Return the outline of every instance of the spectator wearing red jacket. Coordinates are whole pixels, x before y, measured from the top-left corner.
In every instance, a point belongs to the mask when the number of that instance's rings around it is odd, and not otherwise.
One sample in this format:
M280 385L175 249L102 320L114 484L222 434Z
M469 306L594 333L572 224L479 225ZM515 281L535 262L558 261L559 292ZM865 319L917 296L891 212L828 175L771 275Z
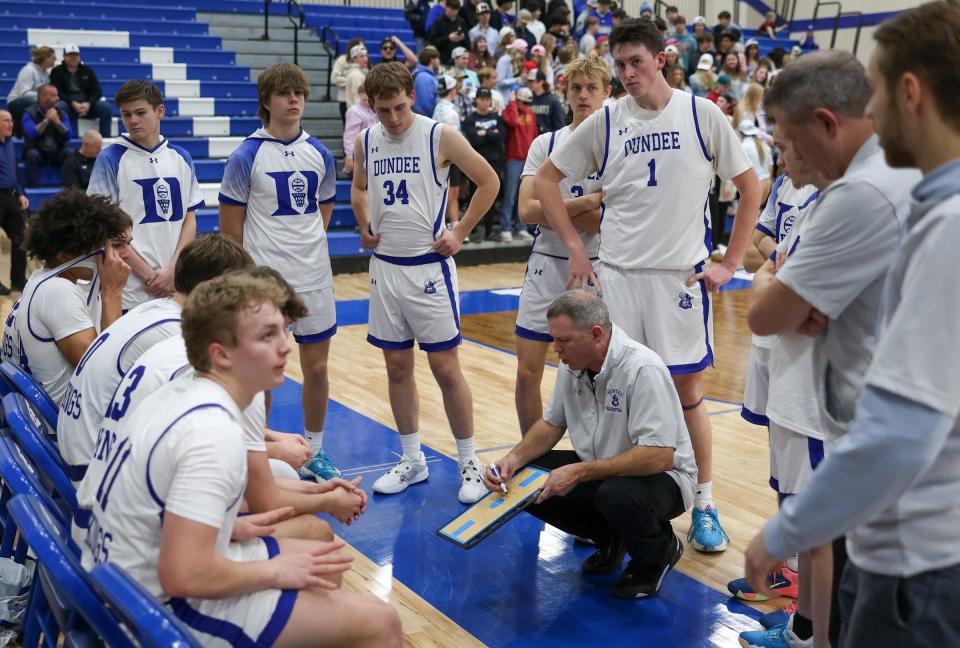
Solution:
M506 168L501 219L501 229L498 240L504 242L513 241L515 230L518 237L525 240L533 239L520 222L516 210L517 195L523 169L530 146L539 133L536 116L530 106L534 99L532 91L528 88L520 88L516 93L515 100L511 101L505 109L502 116L507 129L506 158Z

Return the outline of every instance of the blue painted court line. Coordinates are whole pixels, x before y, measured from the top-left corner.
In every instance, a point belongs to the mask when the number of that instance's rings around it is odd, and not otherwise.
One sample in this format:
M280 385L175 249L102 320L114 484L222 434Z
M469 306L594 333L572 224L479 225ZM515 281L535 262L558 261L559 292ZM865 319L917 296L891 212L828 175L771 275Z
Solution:
M459 474L457 462L425 446L423 450L430 459L430 478L395 496L373 495L370 490L373 475L366 476L362 485L371 497L367 513L350 527L334 523L336 533L379 566L390 566L393 576L482 642L493 647L582 646L720 646L733 644L739 631L757 628L758 612L675 570L666 578L660 596L645 601L624 601L613 598L608 591L617 576L583 577L579 567L593 549L574 545L571 537L523 513L469 551L438 538L434 533L466 508L457 501ZM342 469L390 464L396 459L391 450L400 450L396 432L331 399L326 423L325 448ZM272 394L270 427L281 430L301 430L303 425L299 384L289 379Z

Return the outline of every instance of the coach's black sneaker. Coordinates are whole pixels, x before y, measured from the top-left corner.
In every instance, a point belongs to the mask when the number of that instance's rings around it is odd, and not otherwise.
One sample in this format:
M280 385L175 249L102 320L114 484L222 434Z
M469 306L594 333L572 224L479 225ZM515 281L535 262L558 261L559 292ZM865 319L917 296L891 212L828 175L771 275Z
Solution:
M583 573L589 575L601 575L611 573L619 569L622 564L626 551L625 544L617 537L613 536L607 541L596 543L597 549L591 556L586 559L582 566Z
M643 573L634 570L632 561L617 580L611 591L614 597L628 599L643 598L655 595L659 592L664 578L667 574L679 560L683 554L683 544L674 534L673 539L673 546L670 551L666 564L660 569L653 573Z

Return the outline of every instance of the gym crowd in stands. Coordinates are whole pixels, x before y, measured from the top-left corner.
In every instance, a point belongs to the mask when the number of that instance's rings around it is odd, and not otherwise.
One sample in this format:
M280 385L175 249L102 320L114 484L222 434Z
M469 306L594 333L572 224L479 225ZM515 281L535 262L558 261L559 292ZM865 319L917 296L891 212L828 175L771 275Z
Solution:
M577 56L597 57L608 63L615 78L610 103L625 93L618 81L607 37L612 29L629 15L612 0L577 1L575 17L564 0L527 0L520 8L511 0L496 0L496 7L482 0L408 0L405 15L416 37L416 54L395 36L381 41L379 63L399 60L413 72L416 95L415 112L456 127L499 173L502 188L496 204L473 234L473 240L530 240L533 236L516 211L522 168L531 144L539 133L552 132L572 122L572 110L567 100L565 66ZM757 40L745 39L729 12L722 10L711 28L701 15L689 22L674 6L667 7L665 18L655 17L649 2L642 3L639 16L655 21L666 40L666 65L662 72L671 86L714 101L730 118L768 194L773 176L772 127L767 124L762 106L765 90L779 70L806 51L818 49L812 29L789 51L777 46L762 58ZM358 132L377 121L360 90L371 61L366 42L354 37L336 61L331 74L344 120L345 174L352 173L352 149ZM721 259L726 241L725 219L737 197L733 184L716 179L710 199L714 256ZM454 172L446 217L451 227L458 221L463 206L457 198L471 195L469 181ZM784 26L770 15L758 31L776 39Z

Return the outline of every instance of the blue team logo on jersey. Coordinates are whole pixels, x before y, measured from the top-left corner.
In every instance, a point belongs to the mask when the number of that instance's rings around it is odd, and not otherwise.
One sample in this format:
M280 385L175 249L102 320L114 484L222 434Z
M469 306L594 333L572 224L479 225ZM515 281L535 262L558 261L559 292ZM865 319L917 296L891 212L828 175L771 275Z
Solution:
M274 180L277 200L277 208L271 216L297 216L314 214L318 213L318 206L317 195L320 181L318 173L314 171L278 171L265 174Z
M141 188L144 207L144 217L139 224L170 222L175 222L183 219L184 213L180 183L177 177L157 177L134 180Z
M796 214L791 214L785 218L782 225L782 230L784 239L791 231L796 219Z
M692 308L692 296L684 292L679 293L679 301L678 306L682 309L687 310Z
M607 411L618 412L622 412L622 403L623 393L620 389L612 388L607 390L607 394L609 398L605 408Z
M435 294L437 291L435 284L435 281L429 280L424 283L424 294Z

